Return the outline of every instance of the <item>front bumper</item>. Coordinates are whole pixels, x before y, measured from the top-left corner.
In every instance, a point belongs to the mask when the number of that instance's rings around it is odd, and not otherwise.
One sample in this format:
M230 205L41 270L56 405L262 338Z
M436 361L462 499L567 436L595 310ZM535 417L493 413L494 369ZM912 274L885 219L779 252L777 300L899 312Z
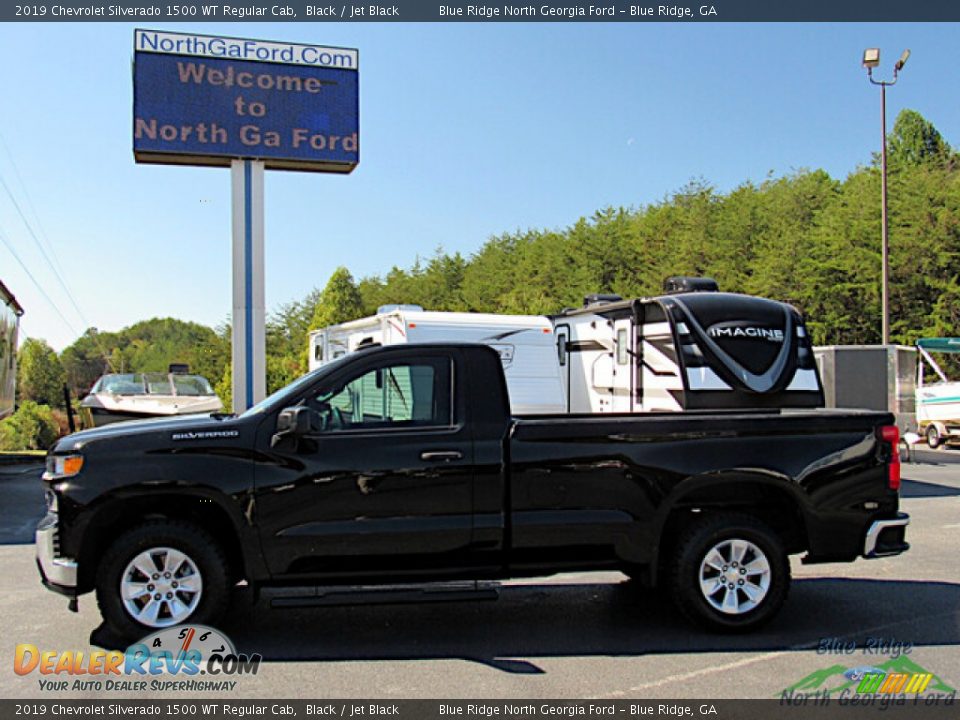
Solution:
M35 535L37 564L44 585L51 590L66 595L76 595L77 579L77 563L72 559L59 556L58 527L58 517L56 513L50 511L38 525Z
M910 546L905 541L906 526L910 523L910 517L905 513L898 513L896 518L874 521L867 530L864 540L863 557L869 559L898 555L908 550Z

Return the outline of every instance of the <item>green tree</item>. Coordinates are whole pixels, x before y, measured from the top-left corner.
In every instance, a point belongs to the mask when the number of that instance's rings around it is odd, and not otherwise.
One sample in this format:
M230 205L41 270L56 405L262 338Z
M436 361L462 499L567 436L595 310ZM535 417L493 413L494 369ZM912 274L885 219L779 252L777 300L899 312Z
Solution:
M363 300L352 275L346 268L341 266L336 269L322 292L315 308L309 329L321 328L362 317L363 313Z
M803 307L808 301L823 293L821 288L810 288L810 271L804 271L800 265L815 253L813 231L823 222L823 214L840 196L840 185L822 170L814 171L800 171L781 178L770 178L758 188L754 197L753 218L751 225L742 227L741 242L749 246L740 251L739 259L745 270L740 287L746 292L778 299ZM724 205L729 210L736 190Z
M321 297L320 290L313 290L303 300L291 302L284 305L271 315L266 324L267 392L271 393L307 371L308 366L307 349L307 340L312 321Z
M59 427L49 406L27 400L22 402L14 414L0 421L0 450L14 451L29 450L45 450L50 448L59 436Z
M55 407L63 407L63 385L65 381L64 370L56 353L45 341L31 338L25 341L19 350L17 370L19 399Z
M933 124L916 111L905 108L898 114L891 134L888 138L888 160L891 166L912 166L924 164L942 164L952 156L952 149Z
M224 412L233 412L232 393L232 366L229 362L225 367L221 376L214 386L214 390L223 404Z
M111 370L111 362L115 363L118 373L121 369L122 359L117 343L118 339L114 333L101 333L95 328L89 328L83 335L61 353L60 359L65 371L66 381L74 397L83 397L102 374Z

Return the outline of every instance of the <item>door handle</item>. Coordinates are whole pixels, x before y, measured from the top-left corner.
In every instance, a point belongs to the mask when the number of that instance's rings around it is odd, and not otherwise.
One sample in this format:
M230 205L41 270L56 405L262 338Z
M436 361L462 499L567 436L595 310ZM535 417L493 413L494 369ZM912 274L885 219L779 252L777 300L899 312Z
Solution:
M449 461L462 459L463 456L461 452L453 450L454 451L423 451L420 455L421 460L428 461Z

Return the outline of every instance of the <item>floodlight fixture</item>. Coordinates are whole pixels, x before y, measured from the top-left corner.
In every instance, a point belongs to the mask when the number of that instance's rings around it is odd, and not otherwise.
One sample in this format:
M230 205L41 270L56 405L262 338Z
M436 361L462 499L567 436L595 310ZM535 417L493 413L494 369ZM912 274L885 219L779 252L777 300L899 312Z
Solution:
M895 70L898 72L902 69L910 55L910 49L905 49L902 54L895 66Z
M869 48L864 51L862 64L865 68L871 69L879 66L880 60L880 48Z

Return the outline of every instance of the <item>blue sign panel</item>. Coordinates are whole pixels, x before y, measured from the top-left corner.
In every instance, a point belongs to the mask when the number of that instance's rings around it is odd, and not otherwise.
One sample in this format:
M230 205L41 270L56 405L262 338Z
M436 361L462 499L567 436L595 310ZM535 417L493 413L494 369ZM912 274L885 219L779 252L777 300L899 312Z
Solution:
M349 173L359 162L358 73L356 67L347 68L301 62L288 64L194 54L177 54L173 52L136 50L134 64L134 155L138 162L214 165L229 165L231 158L263 159L265 167ZM303 52L298 57L322 57Z

